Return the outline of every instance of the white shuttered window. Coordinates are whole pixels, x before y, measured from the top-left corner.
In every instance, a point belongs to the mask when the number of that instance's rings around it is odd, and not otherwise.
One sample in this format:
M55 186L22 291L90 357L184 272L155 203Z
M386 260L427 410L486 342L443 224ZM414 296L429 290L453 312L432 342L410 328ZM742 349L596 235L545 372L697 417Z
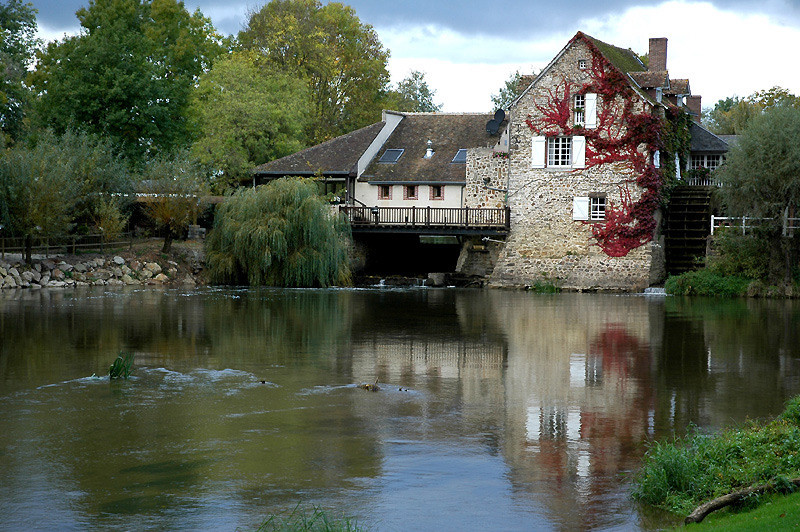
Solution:
M545 162L547 138L544 136L534 136L532 139L532 157L531 159L533 168L545 168Z
M573 197L573 220L580 221L585 221L589 219L589 215L590 197Z
M585 122L584 126L588 129L593 129L597 128L597 93L587 93L585 96Z

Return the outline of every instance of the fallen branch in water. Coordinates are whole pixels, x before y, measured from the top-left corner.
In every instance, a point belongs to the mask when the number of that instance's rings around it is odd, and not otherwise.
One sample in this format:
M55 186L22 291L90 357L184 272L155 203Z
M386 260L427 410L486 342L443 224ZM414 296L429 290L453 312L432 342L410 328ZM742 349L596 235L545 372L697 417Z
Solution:
M715 511L737 502L751 495L763 493L777 489L774 483L770 483L758 486L754 486L721 496L699 506L685 519L685 524L695 523L699 523L709 514ZM795 487L800 487L800 478L797 478L787 481Z

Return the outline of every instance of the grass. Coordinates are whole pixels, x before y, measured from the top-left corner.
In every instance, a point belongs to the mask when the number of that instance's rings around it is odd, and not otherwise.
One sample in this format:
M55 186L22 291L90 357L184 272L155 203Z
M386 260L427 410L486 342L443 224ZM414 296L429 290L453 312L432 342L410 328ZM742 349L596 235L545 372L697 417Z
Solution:
M261 532L358 532L367 530L359 527L355 521L345 517L334 519L329 517L325 511L317 507L313 507L310 511L301 510L299 503L287 516L273 514L262 523L256 531Z
M132 369L134 354L127 352L121 352L110 366L109 371L109 375L110 379L128 379L132 371Z
M558 285L550 281L545 279L546 280L537 280L527 288L527 290L535 293L546 294L560 293L561 289Z
M675 276L669 277L665 284L665 290L668 294L679 295L688 295L734 297L747 295L749 286L752 280L742 277L720 275L705 269L703 270L691 271Z
M750 486L771 483L779 490L790 488L786 479L800 476L800 395L789 402L785 411L776 419L764 425L750 421L743 427L725 430L713 435L693 434L671 442L654 442L648 449L641 468L634 480L633 497L643 502L674 512L686 515L703 502ZM745 504L757 505L761 497L753 496Z
M701 523L689 525L684 529L693 532L734 532L757 531L768 529L773 532L800 529L800 492L787 495L773 494L765 497L760 506L749 511L735 512L724 510L711 515Z

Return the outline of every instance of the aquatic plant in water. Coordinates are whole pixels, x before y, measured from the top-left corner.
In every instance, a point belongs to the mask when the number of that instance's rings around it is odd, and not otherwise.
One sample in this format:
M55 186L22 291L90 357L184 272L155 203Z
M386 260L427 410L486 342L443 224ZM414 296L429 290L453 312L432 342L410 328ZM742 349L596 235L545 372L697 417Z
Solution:
M273 514L262 523L257 530L258 532L289 531L295 532L299 531L310 532L358 532L364 530L354 521L349 518L332 518L323 510L316 506L311 509L310 513L302 510L299 503L287 517Z
M134 356L134 354L129 352L121 352L110 366L109 371L109 375L110 379L128 379L132 371L132 367Z

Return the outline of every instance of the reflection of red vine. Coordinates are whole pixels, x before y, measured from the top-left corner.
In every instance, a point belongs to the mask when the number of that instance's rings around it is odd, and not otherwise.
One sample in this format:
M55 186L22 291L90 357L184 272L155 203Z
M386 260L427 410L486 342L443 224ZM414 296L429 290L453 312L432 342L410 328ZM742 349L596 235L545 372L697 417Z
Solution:
M629 333L623 324L607 324L604 330L599 333L591 345L591 353L600 354L604 372L614 373L623 378L629 377L629 373L633 372L637 378L644 378L648 373L646 361L649 356L649 349L648 345Z
M663 177L650 160L650 154L661 147L662 119L647 112L636 113L633 108L634 92L624 74L611 64L591 41L579 33L573 40L580 38L586 43L592 53L591 81L574 90L573 85L566 81L548 92L547 103L535 105L541 116L537 120L528 116L527 125L538 134L546 136L584 136L586 140L586 168L609 163L625 163L636 173L635 183L642 189L641 197L634 203L627 183L620 187L620 201L607 203L605 222L592 224L592 233L601 249L609 256L621 257L651 240L656 226L654 214L658 206ZM593 129L570 126L572 94L596 93L603 105L598 105L597 127Z

